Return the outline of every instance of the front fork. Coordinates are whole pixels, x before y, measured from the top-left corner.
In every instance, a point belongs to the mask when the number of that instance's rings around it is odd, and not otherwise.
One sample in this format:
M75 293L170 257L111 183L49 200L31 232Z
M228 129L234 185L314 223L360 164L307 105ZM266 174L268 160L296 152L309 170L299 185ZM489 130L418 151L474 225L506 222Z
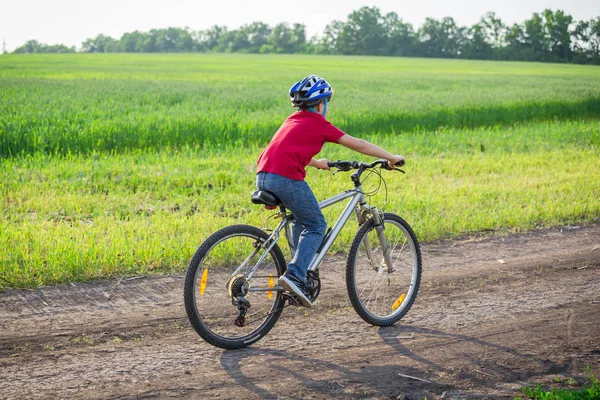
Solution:
M384 234L385 229L384 222L385 220L383 212L374 207L372 208L366 208L369 207L364 205L357 208L356 212L360 226L370 217L375 219L375 228L381 247L383 255L383 259L379 265L376 265L373 255L372 247L368 235L364 237L363 242L367 256L374 270L379 270L379 267L385 265L388 273L394 272L393 263L391 256L390 249Z

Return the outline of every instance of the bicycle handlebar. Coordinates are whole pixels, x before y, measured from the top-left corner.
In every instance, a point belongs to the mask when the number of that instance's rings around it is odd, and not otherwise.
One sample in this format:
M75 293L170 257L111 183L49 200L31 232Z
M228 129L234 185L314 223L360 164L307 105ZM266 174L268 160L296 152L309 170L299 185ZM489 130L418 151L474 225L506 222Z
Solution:
M328 166L331 168L336 168L341 171L349 171L352 169L358 169L363 170L373 168L379 165L381 169L392 170L396 168L390 168L388 161L383 159L379 159L371 163L366 163L362 162L345 160L331 161L328 162ZM402 160L397 163L393 165L396 166L401 167L405 165L405 161Z
M378 166L382 169L391 170L395 170L404 173L404 171L400 169L390 167L388 161L383 159L379 159L371 163L366 163L362 162L345 160L331 161L326 164L331 168L336 168L340 171L349 171L352 169L358 170L352 174L351 178L355 185L358 186L360 185L360 178L363 172L367 171L366 170L374 168ZM402 160L394 165L400 167L406 163Z

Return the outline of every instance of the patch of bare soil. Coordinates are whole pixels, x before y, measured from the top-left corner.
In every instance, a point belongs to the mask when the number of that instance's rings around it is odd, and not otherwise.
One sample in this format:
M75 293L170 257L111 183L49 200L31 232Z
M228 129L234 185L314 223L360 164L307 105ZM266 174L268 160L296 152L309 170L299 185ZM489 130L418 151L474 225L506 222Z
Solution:
M505 236L481 237L422 245L424 272L421 290L413 309L395 327L377 328L363 322L351 308L343 285L344 257L330 256L321 268L322 293L312 310L286 308L278 324L265 338L247 350L224 351L206 344L188 324L183 305L183 275L178 275L49 287L32 290L15 290L0 292L0 399L59 398L200 398L235 399L281 398L444 399L515 398L523 385L559 385L557 381L582 384L588 365L596 376L600 376L600 224Z

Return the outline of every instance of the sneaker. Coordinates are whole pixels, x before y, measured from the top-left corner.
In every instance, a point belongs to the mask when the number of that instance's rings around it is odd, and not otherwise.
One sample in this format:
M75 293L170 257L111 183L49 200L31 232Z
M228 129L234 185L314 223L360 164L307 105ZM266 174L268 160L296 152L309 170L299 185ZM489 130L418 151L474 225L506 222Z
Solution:
M304 288L304 283L292 276L282 275L278 280L278 284L282 286L285 290L291 293L296 295L300 301L301 305L306 308L311 308L312 304Z

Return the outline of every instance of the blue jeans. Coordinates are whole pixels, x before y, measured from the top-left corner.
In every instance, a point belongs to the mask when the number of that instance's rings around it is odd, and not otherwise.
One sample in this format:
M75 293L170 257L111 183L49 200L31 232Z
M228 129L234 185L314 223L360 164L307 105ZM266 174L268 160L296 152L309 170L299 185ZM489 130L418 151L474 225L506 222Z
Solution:
M280 175L264 172L258 172L256 181L256 185L259 190L266 190L271 192L279 198L285 207L291 211L295 219L292 228L293 245L296 250L294 258L288 264L288 273L305 282L309 264L321 243L325 234L327 225L316 199L308 184L304 181L293 180Z

